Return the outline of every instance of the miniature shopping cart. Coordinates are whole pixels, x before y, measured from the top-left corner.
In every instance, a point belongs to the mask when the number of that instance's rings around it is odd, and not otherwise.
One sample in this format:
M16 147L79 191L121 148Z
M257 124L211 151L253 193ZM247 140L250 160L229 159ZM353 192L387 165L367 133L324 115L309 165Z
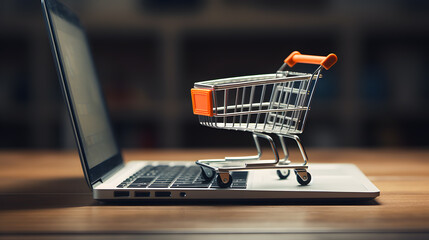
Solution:
M216 180L219 186L225 188L231 186L233 181L230 171L243 171L261 169L277 169L277 175L282 179L286 179L290 174L290 169L294 169L298 182L302 185L307 185L312 180L307 165L308 159L304 148L297 135L303 132L306 119L316 84L321 75L322 67L328 69L336 63L337 59L336 54L330 54L326 57L307 55L303 55L296 51L285 58L284 63L276 73L229 78L199 82L195 83L191 93L194 114L199 115L200 124L205 126L222 129L246 131L252 133L258 154L254 156L232 157L226 157L222 159L200 160L196 162L202 169L202 175L206 180L210 180L217 175ZM289 155L284 138L293 139L297 144L303 159L303 164L292 164L289 159ZM292 67L297 63L306 63L319 65L313 73L303 73L284 71L286 66ZM262 153L258 138L267 139L274 154L275 160L261 160ZM279 137L284 156L281 160L276 146L269 134L277 135Z

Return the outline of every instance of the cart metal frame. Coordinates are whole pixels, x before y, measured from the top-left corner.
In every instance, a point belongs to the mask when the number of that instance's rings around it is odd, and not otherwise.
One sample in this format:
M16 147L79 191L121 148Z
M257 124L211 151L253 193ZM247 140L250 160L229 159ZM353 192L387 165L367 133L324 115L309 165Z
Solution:
M277 169L278 176L282 179L286 179L290 173L290 169L294 169L298 182L302 185L307 185L311 180L311 176L308 170L308 157L298 135L303 132L308 112L317 82L322 76L321 72L323 68L328 69L337 62L336 54L330 54L326 57L307 55L303 55L296 51L286 58L283 64L275 74L265 74L197 82L191 90L194 114L199 115L200 124L208 127L251 132L258 153L253 156L229 157L222 159L209 159L195 161L201 167L203 176L209 181L217 174L217 181L220 187L229 187L233 181L230 172L263 169ZM289 158L289 153L284 138L288 138L295 141L300 151L303 160L303 164L292 164ZM297 63L307 63L319 65L313 73L304 73L284 71L287 66L292 67ZM274 160L261 160L262 154L259 138L267 139L274 155ZM281 160L274 141L269 134L276 134L280 141L284 156Z

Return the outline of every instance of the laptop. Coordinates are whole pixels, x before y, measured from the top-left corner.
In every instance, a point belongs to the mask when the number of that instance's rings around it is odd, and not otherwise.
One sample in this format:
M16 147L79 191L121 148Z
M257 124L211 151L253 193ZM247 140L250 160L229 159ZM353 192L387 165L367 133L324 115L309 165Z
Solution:
M192 159L188 162L178 161L132 161L125 163L113 133L106 105L93 62L86 35L78 17L67 7L56 0L41 0L45 20L61 87L70 118L85 178L92 191L94 199L105 201L127 201L131 200L148 201L161 201L166 200L173 201L195 200L199 201L210 200L280 200L303 199L349 199L366 200L378 197L380 192L356 166L351 164L310 164L309 168L314 178L308 186L302 186L292 177L281 181L274 170L260 170L232 172L233 183L227 188L220 188L214 179L208 180L202 176L200 167L194 163L196 159Z

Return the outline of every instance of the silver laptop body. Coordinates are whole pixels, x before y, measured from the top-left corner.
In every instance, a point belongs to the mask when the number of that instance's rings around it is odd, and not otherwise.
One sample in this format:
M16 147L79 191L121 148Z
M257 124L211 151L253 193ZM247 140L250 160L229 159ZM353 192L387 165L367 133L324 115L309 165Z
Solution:
M88 185L92 189L94 199L106 201L112 200L116 201L133 200L150 201L167 200L173 201L182 200L246 200L331 199L342 199L365 200L372 199L379 196L379 191L355 165L349 164L310 164L309 169L313 176L312 182L306 186L299 185L293 175L281 181L274 170L258 170L245 172L238 177L242 181L232 184L231 188L219 188L214 181L210 182L204 181L200 176L199 169L194 162L197 159L189 159L193 162L147 161L133 161L124 163L120 150L114 137L102 92L98 81L87 40L84 30L77 16L64 5L55 0L41 0L44 15L60 83L72 124L84 174ZM155 171L159 171L159 175L154 175Z

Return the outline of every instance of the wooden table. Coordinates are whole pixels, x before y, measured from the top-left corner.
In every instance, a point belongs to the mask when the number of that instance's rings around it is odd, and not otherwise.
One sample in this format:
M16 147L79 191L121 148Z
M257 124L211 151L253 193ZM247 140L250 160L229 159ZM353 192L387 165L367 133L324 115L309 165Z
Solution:
M429 150L409 150L309 149L308 151L311 162L338 163L355 163L381 191L381 195L376 200L357 204L346 203L324 204L320 203L268 204L235 204L227 203L215 204L211 203L172 205L108 205L92 200L92 196L84 180L77 152L41 151L0 151L0 238L17 239L109 239L119 237L126 239L220 239L269 239L276 238L309 239L319 238L328 239L404 239L429 239ZM220 158L228 151L230 155L253 154L252 150L170 150L148 151L126 151L124 155L127 160L137 159L156 160L195 160L199 158Z

